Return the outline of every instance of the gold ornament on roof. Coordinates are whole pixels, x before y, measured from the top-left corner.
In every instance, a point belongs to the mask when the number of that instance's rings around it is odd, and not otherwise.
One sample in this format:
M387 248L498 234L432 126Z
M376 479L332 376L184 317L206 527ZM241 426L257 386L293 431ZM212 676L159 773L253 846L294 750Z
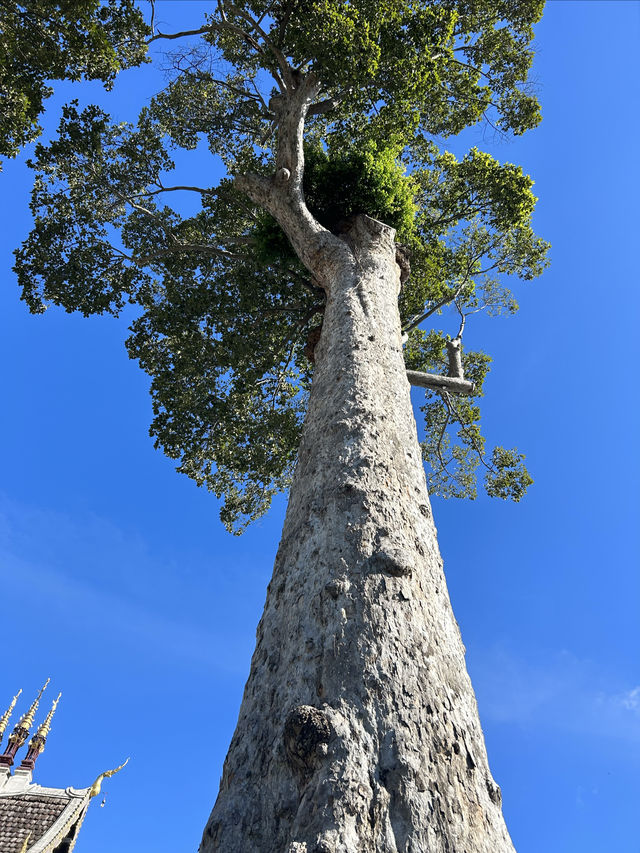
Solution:
M20 853L27 853L28 848L31 837L31 832L30 830L24 840Z
M36 758L44 751L47 738L51 726L51 722L61 696L61 691L52 704L52 706L44 721L38 728L35 734L31 739L29 746L29 752L26 760L30 759L35 762Z
M35 714L39 704L39 702L44 691L50 682L50 677L48 679L40 690L36 698L29 709L18 722L18 726L28 731L33 724Z
M22 692L21 688L13 698L8 709L5 712L0 719L0 741L4 734L12 713L14 709L18 699Z
M61 697L61 691L53 702L52 706L43 723L39 727L36 734L45 740L49 733L52 719L56 710L58 704Z
M110 778L126 766L130 758L128 758L119 766L112 770L106 771L97 778L89 790L89 798L92 798L96 796L100 793L102 781L106 778Z

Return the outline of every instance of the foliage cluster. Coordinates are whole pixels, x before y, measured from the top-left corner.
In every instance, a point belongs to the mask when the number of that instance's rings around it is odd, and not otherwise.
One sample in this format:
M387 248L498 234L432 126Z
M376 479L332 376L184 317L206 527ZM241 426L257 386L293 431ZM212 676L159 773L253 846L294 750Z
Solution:
M314 217L327 229L336 232L352 217L364 213L396 229L399 242L410 241L415 234L415 187L411 177L406 175L395 151L390 148L378 149L374 143L360 150L343 150L334 155L324 150L320 144L305 146L304 192L306 203ZM293 251L282 229L270 215L265 213L253 234L259 260L266 264L273 262L276 255L289 254L293 259Z
M132 0L54 0L0 0L0 97L2 101L2 120L0 124L0 156L14 157L25 143L37 137L41 130L38 120L44 109L44 101L54 92L49 82L56 80L99 79L110 88L118 71L142 63L146 57L144 38L149 31L141 12Z

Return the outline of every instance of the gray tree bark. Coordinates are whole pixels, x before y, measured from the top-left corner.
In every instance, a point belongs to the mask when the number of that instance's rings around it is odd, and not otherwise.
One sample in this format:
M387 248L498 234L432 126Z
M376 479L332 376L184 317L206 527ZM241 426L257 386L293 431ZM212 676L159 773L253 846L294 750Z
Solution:
M502 853L514 851L502 818L500 790L491 777L473 691L465 668L464 649L449 601L433 523L403 357L397 299L400 282L392 229L366 217L358 217L346 236L324 236L319 259L308 253L317 280L328 294L321 339L316 349L313 384L286 518L237 725L224 767L219 795L202 839L201 853Z

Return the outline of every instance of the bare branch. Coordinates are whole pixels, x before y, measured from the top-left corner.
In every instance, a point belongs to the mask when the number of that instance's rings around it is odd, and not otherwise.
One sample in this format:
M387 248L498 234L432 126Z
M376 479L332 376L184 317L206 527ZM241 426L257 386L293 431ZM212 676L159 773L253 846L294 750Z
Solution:
M127 197L117 192L116 193L124 203L129 204L134 209L142 213L154 221L162 230L172 243L178 243L177 239L171 230L157 213L133 201L131 197Z
M490 471L495 471L494 467L486 461L484 450L482 446L478 444L474 431L469 429L474 425L464 419L448 394L443 394L442 398L450 412L454 415L455 419L461 426L462 430L467 437L473 449L477 455L482 465Z
M438 440L436 447L436 452L441 465L441 470L446 471L449 463L445 463L442 457L442 444L447 427L450 421L450 413L448 407L446 410L446 415ZM446 391L442 396L444 398L446 395Z
M254 79L251 79L250 82L254 89L256 94L257 99L260 101L265 111L265 113L270 114L268 106L256 84Z
M229 83L228 81L212 77L209 73L203 72L198 70L197 73L193 71L186 71L187 75L194 77L199 80L203 80L225 88L230 91L240 96L253 101L259 101L268 113L268 108L259 92L254 93ZM253 84L255 89L255 82L251 81Z
M217 0L217 4L218 10L220 14L221 19L226 25L227 21L228 23L226 14L222 0Z
M415 315L402 329L403 334L410 331L439 310L457 299L464 287L468 283L469 277L468 272L462 282L453 294L445 296L429 309L420 315Z
M234 182L238 188L248 196L254 203L260 207L268 210L269 208L272 185L272 181L264 176L252 174L248 174L237 177Z
M201 35L213 30L213 25L207 25L198 29L182 31L174 33L157 33L148 39L146 43L149 44L159 39L172 40L195 35Z
M295 4L295 0L289 0L282 16L280 27L280 31L279 35L281 40L282 40L292 12L293 8Z
M237 259L239 256L228 251L222 248L203 244L189 244L177 243L173 245L158 249L146 255L138 257L132 259L137 266L141 267L170 255L195 253L207 256L217 256L229 259Z
M446 376L439 374L432 374L419 371L407 370L406 372L407 378L411 385L418 387L422 387L438 391L448 391L454 393L468 395L473 394L475 390L475 383L455 377Z
M338 107L342 103L343 99L342 97L333 97L311 105L308 111L309 116L324 114Z
M244 10L240 9L229 2L227 5L230 11L248 23L249 25L263 41L265 46L274 57L280 70L286 89L290 89L294 87L291 69L286 59L283 54L273 43L267 34L256 20ZM219 5L224 6L225 0L220 0Z
M467 315L463 312L459 303L456 298L455 303L456 307L459 313L461 318L461 322L459 328L456 338L461 340L464 331L466 319Z
M298 340L296 335L294 334L284 367L278 374L275 390L274 389L271 401L271 406L272 410L275 409L276 402L276 398L280 390L284 378L288 370L294 355Z
M222 0L218 0L218 8L220 12L221 23L210 23L198 29L181 31L174 33L157 33L147 40L147 45L159 39L173 40L196 35L202 35L213 32L227 31L232 32L239 36L258 52L264 54L265 50L255 38L241 27L231 22L226 14ZM284 67L288 69L286 61L282 55L272 44L260 26L249 15L231 6L232 11L240 17L247 20L262 37L268 50L273 54L282 71L281 61L284 63ZM281 91L285 92L287 88L278 72L274 70L271 72Z
M147 191L127 198L138 198L151 197L165 192L184 191L190 191L202 194L215 194L216 190L203 188L195 186L181 185L166 187L160 185L160 189Z

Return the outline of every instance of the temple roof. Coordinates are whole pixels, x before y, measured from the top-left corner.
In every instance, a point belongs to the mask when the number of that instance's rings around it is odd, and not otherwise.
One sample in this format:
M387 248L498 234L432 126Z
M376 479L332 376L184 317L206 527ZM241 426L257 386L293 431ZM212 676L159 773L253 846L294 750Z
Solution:
M0 853L49 853L59 847L67 853L73 849L79 827L89 803L89 788L79 790L72 788L60 789L43 787L30 782L28 773L22 781L17 773L8 778L4 786L0 790Z
M118 772L124 765L101 774L90 787L81 789L44 787L31 781L37 758L44 750L60 695L54 701L51 709L32 737L28 740L42 694L47 686L47 680L28 710L21 716L9 737L5 749L0 755L0 853L71 853L77 839L77 834L91 799L99 794L102 781ZM0 741L8 727L9 719L19 697L19 692L13 699L8 709L0 718ZM27 751L20 764L12 771L18 752L28 742Z

